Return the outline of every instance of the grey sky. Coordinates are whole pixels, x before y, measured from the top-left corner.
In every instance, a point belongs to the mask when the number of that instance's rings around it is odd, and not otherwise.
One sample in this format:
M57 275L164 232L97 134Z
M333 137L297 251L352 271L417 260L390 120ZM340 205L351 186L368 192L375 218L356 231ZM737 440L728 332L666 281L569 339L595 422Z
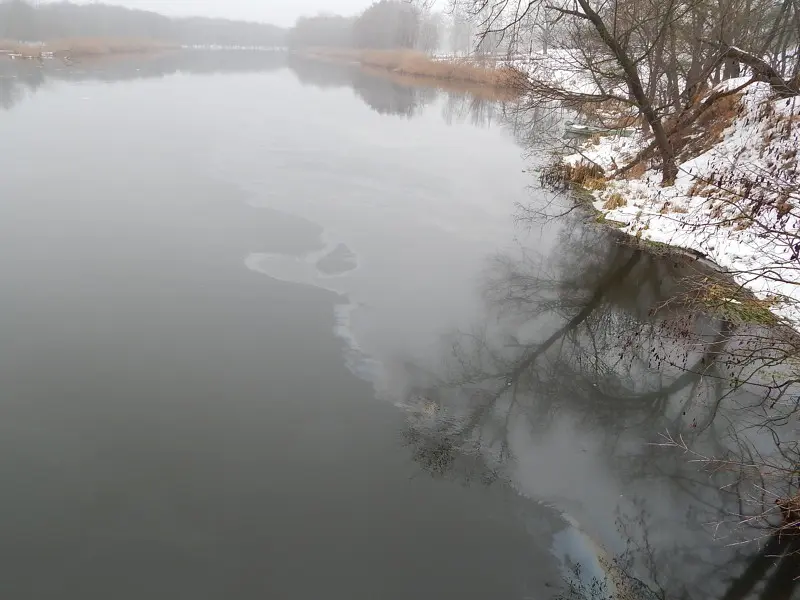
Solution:
M300 15L311 15L321 12L333 12L346 15L355 14L371 4L371 0L102 0L103 3L112 4L153 11L172 16L206 16L267 22L283 26L291 26ZM86 3L91 0L76 0L82 3ZM39 0L43 2L51 0Z

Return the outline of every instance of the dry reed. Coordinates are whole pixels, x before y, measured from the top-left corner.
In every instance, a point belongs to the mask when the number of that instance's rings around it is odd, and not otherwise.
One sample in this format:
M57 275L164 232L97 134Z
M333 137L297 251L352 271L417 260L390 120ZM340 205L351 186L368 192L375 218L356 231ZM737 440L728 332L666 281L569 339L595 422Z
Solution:
M153 52L172 48L167 44L150 40L106 38L71 38L36 44L0 40L0 53L11 54L27 58L40 58L49 53L58 57L84 57Z
M408 50L365 50L324 48L307 51L307 54L313 57L356 62L366 67L385 70L397 75L435 80L455 82L509 89L520 89L524 76L515 69L503 66L499 67L493 64L478 62L472 59L434 59L420 52Z
M612 210L626 206L627 202L625 198L619 193L615 192L610 195L606 200L603 205L603 210Z

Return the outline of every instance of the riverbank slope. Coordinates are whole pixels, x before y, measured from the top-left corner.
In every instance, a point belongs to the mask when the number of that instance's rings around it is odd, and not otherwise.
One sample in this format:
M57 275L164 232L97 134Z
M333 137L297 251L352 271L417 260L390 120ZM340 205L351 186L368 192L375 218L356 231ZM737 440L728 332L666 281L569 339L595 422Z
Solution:
M642 133L631 137L595 136L573 146L574 153L564 158L559 168L567 172L567 178L583 185L593 193L594 205L606 220L618 223L622 231L634 237L697 251L729 272L739 285L752 291L777 314L796 325L800 323L800 171L798 165L798 148L800 144L800 97L776 99L768 83L752 82L698 122L679 158L679 175L673 185L662 187L658 164L653 160L630 165L650 140ZM734 90L747 80L732 80L721 85Z

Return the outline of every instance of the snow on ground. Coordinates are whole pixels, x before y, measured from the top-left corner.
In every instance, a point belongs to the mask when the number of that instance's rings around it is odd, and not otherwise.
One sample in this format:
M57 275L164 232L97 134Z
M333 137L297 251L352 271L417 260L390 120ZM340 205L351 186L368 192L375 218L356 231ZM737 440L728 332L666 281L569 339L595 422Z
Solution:
M800 236L800 173L798 153L800 146L800 97L774 100L768 83L753 83L743 94L739 113L722 135L722 139L705 152L680 164L680 173L674 185L661 188L659 171L652 170L635 179L611 179L606 189L595 192L595 206L607 219L624 223L623 232L645 239L699 251L725 269L760 298L775 300L773 311L800 326ZM566 157L565 162L572 164L589 161L599 164L609 173L626 164L643 146L643 137L622 138L609 136L585 144L578 153ZM622 196L628 202L625 206L611 208ZM743 81L733 80L724 85L739 86Z
M545 54L534 53L527 55L513 56L503 61L504 65L515 69L527 75L530 79L540 82L546 82L555 89L566 90L572 93L587 94L596 94L601 92L595 82L575 56L576 52L565 49L554 49Z

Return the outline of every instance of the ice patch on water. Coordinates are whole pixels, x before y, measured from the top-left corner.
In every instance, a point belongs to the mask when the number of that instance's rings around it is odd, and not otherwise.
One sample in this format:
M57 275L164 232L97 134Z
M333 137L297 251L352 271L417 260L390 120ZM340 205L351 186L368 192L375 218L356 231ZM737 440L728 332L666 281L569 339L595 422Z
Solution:
M349 278L360 266L359 256L347 246L339 241L328 240L322 248L301 256L276 253L254 253L245 258L245 265L252 271L260 273L277 280L296 284L307 285L335 293L342 300L334 306L334 334L343 341L346 367L356 376L376 385L382 369L381 364L364 351L357 339L352 326L352 314L364 305L352 298L348 288ZM348 254L348 269L335 272L321 270L320 265L331 256L343 254L343 248Z
M361 265L360 257L346 244L330 239L329 234L323 234L323 246L319 249L300 255L294 255L278 253L253 253L244 260L249 269L263 273L275 279L319 287L340 294L345 293L346 287L333 281L353 274ZM330 268L332 262L338 268Z

